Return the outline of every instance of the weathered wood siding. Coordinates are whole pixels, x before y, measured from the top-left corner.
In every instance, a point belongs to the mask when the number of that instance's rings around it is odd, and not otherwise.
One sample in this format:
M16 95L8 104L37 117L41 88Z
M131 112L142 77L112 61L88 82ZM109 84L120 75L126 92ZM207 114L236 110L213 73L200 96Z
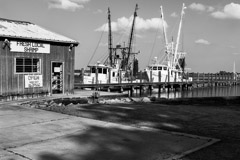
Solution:
M10 50L7 46L3 49L4 43L4 38L0 38L0 95L23 94L32 93L51 92L51 61L63 62L64 66L64 82L63 91L64 93L69 92L73 92L74 86L74 68L75 48L74 46L70 52L69 49L70 44L60 43L49 42L50 44L50 54L42 53L30 53L14 52L10 52ZM27 89L24 85L24 74L16 74L14 66L15 61L13 60L17 57L37 58L41 59L41 73L43 76L43 87L37 88L31 88ZM9 38L8 41L14 40ZM49 43L47 42L40 42L43 43ZM28 40L33 41L34 40Z

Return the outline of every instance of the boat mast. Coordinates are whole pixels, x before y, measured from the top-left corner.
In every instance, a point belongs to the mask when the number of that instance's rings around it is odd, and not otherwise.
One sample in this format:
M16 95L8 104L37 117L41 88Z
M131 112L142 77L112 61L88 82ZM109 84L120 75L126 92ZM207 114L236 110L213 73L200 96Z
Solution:
M124 67L125 69L126 70L127 70L129 66L128 67L129 59L132 49L132 44L133 36L135 25L135 20L137 16L138 4L136 4L134 15L131 29L129 41L128 47L127 56Z
M160 6L161 13L161 17L163 25L164 41L165 41L166 48L168 44L168 42L167 35L164 21L164 17L163 10L162 6Z
M113 63L112 52L112 39L111 24L111 19L110 8L108 8L108 30L109 28L108 33L108 41L109 55L110 65L112 68Z
M177 39L176 44L174 55L173 64L172 62L172 67L175 67L178 62L176 62L176 60L178 52L179 43L181 32L182 25L182 21L184 13L184 11L186 8L184 2L182 8L180 23L179 26Z
M167 54L167 58L166 61L168 66L171 66L171 57L170 52L173 53L171 48L171 50L170 51L170 46L172 49L172 42L169 46L167 35L166 28L164 21L165 23L163 11L163 7L161 6L160 5L161 16L163 27L163 32L165 44L165 49L166 47L165 53Z

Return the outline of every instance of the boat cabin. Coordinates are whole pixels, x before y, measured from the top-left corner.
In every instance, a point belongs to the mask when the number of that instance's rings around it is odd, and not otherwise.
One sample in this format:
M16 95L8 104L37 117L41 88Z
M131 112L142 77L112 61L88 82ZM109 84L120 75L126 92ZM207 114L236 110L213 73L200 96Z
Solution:
M153 82L167 82L168 80L172 82L177 81L181 81L182 76L182 72L181 70L173 69L165 65L159 64L154 64L149 66L148 66L146 71L149 79L150 80ZM161 77L161 79L158 78Z
M124 74L126 72L124 72L117 68L113 68L109 66L107 66L98 62L97 64L93 65L88 65L89 70L84 72L83 83L86 84L95 84L96 82L100 84L103 83L117 83L121 80L119 79L123 80Z

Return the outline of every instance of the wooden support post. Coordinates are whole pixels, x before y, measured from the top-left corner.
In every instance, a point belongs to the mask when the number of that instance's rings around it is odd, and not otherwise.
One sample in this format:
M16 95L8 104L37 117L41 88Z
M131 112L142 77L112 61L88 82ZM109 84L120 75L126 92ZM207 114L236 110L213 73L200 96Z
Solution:
M216 72L215 77L215 86L218 86L218 74Z
M199 83L199 73L197 73L197 83Z
M203 88L205 85L205 74L204 72L202 77L203 81Z
M189 78L189 73L187 71L186 75L187 83Z
M133 86L130 86L130 95L132 98L133 94L133 90L134 92Z
M228 74L224 74L224 82L226 86L227 84L227 80Z
M152 79L152 70L150 70L150 82L154 81Z
M166 84L164 84L162 88L163 88L163 91L167 90L166 89Z
M111 81L111 69L109 67L108 71L109 75L108 73L108 82L110 85Z
M183 89L183 85L181 83L180 85L179 88L180 86L179 90L182 91Z
M181 82L183 82L184 71L183 73L182 71L181 76Z
M142 83L142 71L140 71L140 83Z
M211 86L213 86L213 73L211 73Z
M98 84L98 68L96 66L96 80L95 84Z
M150 97L152 94L152 87L153 86L149 85L149 91Z
M79 74L80 82L84 83L84 68L81 68L80 75ZM19 90L19 85L18 88ZM19 76L19 74L17 75ZM17 78L19 79L19 77ZM19 91L18 92L19 94Z
M177 72L175 72L174 81L175 83L177 79Z
M208 73L208 88L210 85L210 73Z
M122 83L122 70L120 70L119 73L119 83Z
M158 74L158 82L161 82L161 71L159 71Z
M170 81L170 72L168 68L168 85Z
M162 97L161 96L161 85L158 85L158 98Z
M133 73L131 69L130 71L130 80L132 84L133 82Z
M140 85L140 89L139 92L141 98L142 95L142 85Z

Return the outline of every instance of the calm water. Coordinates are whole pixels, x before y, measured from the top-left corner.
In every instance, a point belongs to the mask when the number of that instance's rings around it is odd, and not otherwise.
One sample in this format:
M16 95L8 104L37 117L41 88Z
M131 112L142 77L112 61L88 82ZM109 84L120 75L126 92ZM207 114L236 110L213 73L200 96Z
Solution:
M182 98L201 97L219 97L236 96L240 96L240 86L223 86L219 87L214 87L196 88L191 90L185 91L171 91L168 93L166 89L166 91L162 91L160 95L161 98ZM159 97L157 88L156 90L155 88L152 93L152 96ZM149 92L145 91L143 95L144 96L150 96ZM134 96L139 97L139 91L138 91L134 93Z

